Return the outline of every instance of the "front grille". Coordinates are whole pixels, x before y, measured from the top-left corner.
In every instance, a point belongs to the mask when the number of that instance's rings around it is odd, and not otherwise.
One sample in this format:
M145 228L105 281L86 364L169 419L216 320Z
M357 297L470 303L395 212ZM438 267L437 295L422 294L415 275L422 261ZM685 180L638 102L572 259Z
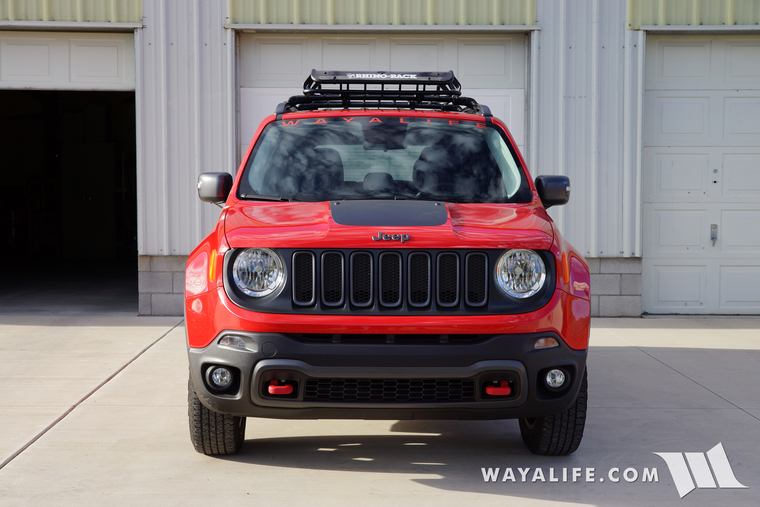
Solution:
M475 381L471 379L374 379L362 378L353 379L335 378L310 378L305 382L304 401L327 402L406 403L426 403L466 402L475 400Z
M430 251L327 250L323 251L295 251L291 257L292 289L292 302L300 311L308 308L353 311L390 312L411 311L422 312L435 310L449 312L474 310L488 305L489 253L481 251Z

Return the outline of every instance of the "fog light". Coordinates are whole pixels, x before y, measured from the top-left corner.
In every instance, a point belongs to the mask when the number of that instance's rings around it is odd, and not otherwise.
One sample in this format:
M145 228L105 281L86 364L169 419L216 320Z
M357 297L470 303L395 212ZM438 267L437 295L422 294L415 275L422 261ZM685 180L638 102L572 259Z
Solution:
M232 335L227 335L219 340L219 345L224 346L232 347L242 349L246 349L246 345L244 340L240 337Z
M216 388L220 389L224 389L230 386L232 382L233 378L232 373L227 368L223 367L216 367L211 371L210 378L211 382Z
M546 382L549 387L554 389L559 388L565 383L566 378L565 374L562 370L556 369L552 369L547 373L546 378Z
M542 349L554 348L560 346L556 339L552 338L540 338L535 342L534 347L535 350Z

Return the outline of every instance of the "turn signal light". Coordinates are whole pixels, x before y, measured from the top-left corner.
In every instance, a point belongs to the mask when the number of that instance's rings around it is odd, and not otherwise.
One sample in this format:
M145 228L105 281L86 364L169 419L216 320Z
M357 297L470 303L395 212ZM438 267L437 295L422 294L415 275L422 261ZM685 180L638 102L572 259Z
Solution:
M535 350L552 348L560 346L555 338L540 338L535 342L534 347Z

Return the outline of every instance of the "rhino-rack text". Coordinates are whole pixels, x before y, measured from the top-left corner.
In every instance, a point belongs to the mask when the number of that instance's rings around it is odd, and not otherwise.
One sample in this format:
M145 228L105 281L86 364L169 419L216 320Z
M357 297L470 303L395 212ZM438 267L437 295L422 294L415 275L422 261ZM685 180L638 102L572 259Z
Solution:
M391 74L357 73L347 73L346 76L350 79L416 79L418 74Z

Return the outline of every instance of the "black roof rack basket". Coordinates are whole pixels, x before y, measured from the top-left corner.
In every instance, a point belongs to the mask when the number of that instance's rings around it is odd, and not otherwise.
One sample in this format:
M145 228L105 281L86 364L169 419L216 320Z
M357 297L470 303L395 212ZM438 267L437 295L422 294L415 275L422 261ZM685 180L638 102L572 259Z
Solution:
M476 99L461 96L461 86L452 71L442 72L422 72L396 73L383 71L377 72L312 71L305 81L303 95L292 96L285 102L278 105L276 114L325 109L376 108L399 109L424 109L479 114L491 116L490 109L486 106L477 103Z

